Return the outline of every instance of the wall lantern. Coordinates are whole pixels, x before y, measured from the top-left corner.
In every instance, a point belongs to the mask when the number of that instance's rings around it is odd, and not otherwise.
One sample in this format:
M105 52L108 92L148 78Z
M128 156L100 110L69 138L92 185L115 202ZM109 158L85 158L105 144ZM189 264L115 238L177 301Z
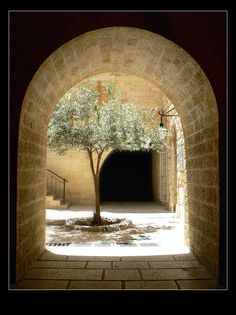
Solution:
M173 110L175 109L173 108L165 112L163 110L159 110L158 113L160 114L161 118L161 120L159 128L160 138L161 140L165 140L166 137L168 132L168 129L164 127L164 125L162 119L164 115L164 117L168 116L166 117L173 116L179 116L176 114L167 114Z

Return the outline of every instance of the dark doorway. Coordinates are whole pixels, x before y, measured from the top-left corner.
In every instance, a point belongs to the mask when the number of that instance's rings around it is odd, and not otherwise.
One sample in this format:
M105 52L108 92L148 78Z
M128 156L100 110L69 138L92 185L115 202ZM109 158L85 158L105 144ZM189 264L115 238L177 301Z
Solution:
M100 195L101 201L154 201L152 189L152 157L150 152L133 152L124 151L120 152L113 152L105 161L102 167L100 175Z

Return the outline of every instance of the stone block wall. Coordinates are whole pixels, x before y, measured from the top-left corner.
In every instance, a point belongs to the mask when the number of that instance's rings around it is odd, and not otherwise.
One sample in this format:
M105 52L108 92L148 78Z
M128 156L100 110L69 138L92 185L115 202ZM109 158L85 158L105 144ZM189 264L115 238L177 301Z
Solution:
M44 248L45 232L45 185L46 149L45 144L47 140L46 124L44 122L46 115L40 112L40 107L33 103L33 99L30 97L27 107L22 111L21 116L20 132L19 136L18 155L17 186L17 246L16 250L17 256L17 279L23 274L34 258L41 254ZM35 114L38 110L38 119L35 119ZM38 100L42 99L38 94Z
M72 204L77 205L81 204L88 205L93 205L95 201L94 184L92 174L91 172L89 159L86 151L70 151L65 154L60 156L53 152L48 149L47 154L47 168L51 170L57 174L67 179L69 183L66 183L66 200ZM105 151L101 161L101 165L106 157L109 153Z
M168 177L167 152L153 152L152 157L152 175L153 189L154 199L158 204L165 205L169 210L168 203Z
M200 67L191 56L174 43L158 35L145 30L125 27L112 27L89 32L70 41L62 46L46 59L34 76L26 92L22 107L19 129L19 143L17 179L17 277L23 276L24 270L43 248L44 244L45 215L44 211L46 155L47 147L47 125L54 107L62 95L73 86L84 79L99 73L123 73L135 75L153 83L168 97L180 116L183 127L186 149L187 191L188 207L186 232L189 236L189 242L192 250L198 259L216 276L218 275L219 219L219 179L218 156L218 115L215 97L209 81ZM23 180L28 173L28 184ZM26 160L31 161L27 165Z
M218 140L215 135L216 131L211 134L212 128L215 129L215 126L206 126L206 127L190 136L187 141L190 140L191 144L186 150L187 160L187 178L188 188L187 192L188 200L188 219L187 223L189 230L189 235L190 245L193 249L196 256L201 258L201 262L209 267L213 272L213 274L217 274L218 270L218 265L217 261L219 246L218 242L219 228L219 211L218 160L218 154L216 150L218 146ZM191 142L191 137L194 137L194 143ZM209 253L206 255L203 253Z

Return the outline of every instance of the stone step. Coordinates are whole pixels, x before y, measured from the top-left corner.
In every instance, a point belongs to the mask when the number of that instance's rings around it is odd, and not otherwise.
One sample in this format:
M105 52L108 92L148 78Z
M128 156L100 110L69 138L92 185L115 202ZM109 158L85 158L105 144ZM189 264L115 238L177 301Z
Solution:
M59 206L61 204L61 200L57 199L53 199L55 200L47 201L46 200L46 204L49 204L53 206Z
M55 200L56 196L55 195L47 194L46 197L46 201L50 202L54 200Z
M67 201L64 205L63 202L61 199L56 199L56 196L54 195L47 195L46 198L45 207L48 209L67 209L69 208L71 204L68 202Z
M61 210L65 209L63 210L69 209L70 205L70 203L56 205L48 204L46 203L45 207L47 208L45 209L51 209L60 210L61 208Z

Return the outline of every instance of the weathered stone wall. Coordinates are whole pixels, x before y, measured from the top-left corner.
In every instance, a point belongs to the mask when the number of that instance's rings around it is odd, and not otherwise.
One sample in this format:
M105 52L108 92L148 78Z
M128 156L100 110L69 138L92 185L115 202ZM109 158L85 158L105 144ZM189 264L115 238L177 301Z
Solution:
M168 199L170 199L169 203L171 203L171 200L175 202L175 210L178 218L184 220L185 213L185 209L188 209L186 194L187 189L186 176L186 167L185 148L185 144L183 130L180 119L177 115L176 117L170 117L168 123L168 128L170 131L169 141L168 158L168 184L169 194ZM170 112L173 115L179 114L174 110ZM189 238L186 234L186 240Z
M168 177L167 162L167 153L166 151L164 152L153 152L152 155L152 176L153 190L154 200L159 204L167 206L167 209L169 209L168 204L168 180L167 175Z
M47 168L68 180L68 183L66 183L66 201L67 201L75 205L83 204L88 205L94 204L95 200L94 185L88 155L86 151L69 151L64 155L60 156L53 152L48 149L47 156ZM101 161L101 165L106 157L109 153L105 151Z
M179 114L182 122L186 148L186 155L188 211L188 231L191 249L200 261L217 277L218 271L219 220L219 189L218 166L218 115L215 98L210 84L200 66L184 51L172 42L156 34L140 29L120 27L115 27L96 30L85 34L76 38L57 49L40 67L33 78L28 88L23 102L19 130L19 151L17 177L17 250L18 276L22 276L25 268L29 263L44 247L45 216L44 211L46 153L47 147L47 125L54 107L62 95L73 86L85 78L100 73L127 73L139 76L151 82L162 90L170 100Z
M176 149L176 131L174 127L172 130L171 126L168 126L168 137L167 142L168 146L167 155L167 166L168 170L167 183L167 196L168 194L167 202L167 206L170 211L175 212L176 212L177 198L177 170Z
M114 80L117 88L120 92L122 97L123 102L130 102L134 103L138 105L142 105L145 107L155 107L162 108L168 103L168 99L164 93L155 85L149 81L131 73L101 73L93 76L96 80L102 82L100 83L103 87L105 83L110 80ZM82 83L80 82L78 86Z
M17 278L25 271L27 266L31 263L32 259L40 254L44 248L45 232L45 180L46 156L47 126L45 122L46 113L43 113L40 108L40 104L36 103L33 95L27 95L23 103L27 103L27 107L23 105L23 109L21 113L21 120L19 137L18 158L18 163L17 184L18 188L17 195L17 205L18 203L17 213ZM44 102L38 94L37 101Z

